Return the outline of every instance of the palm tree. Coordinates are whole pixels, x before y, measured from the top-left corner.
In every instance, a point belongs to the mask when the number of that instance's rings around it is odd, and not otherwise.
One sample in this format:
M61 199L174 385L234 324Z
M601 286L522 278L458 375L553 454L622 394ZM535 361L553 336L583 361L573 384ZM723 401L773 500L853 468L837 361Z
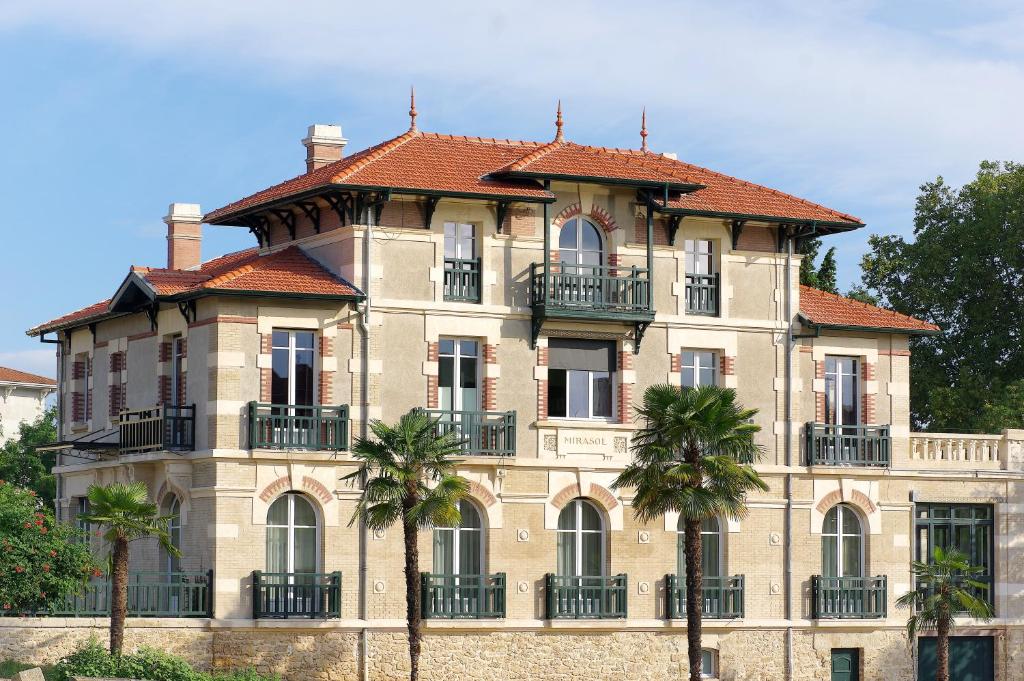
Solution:
M936 681L949 681L949 635L955 624L955 615L962 614L987 621L993 616L993 610L989 603L975 594L979 591L986 589L988 585L971 578L985 571L983 567L970 565L966 554L954 548L945 549L935 546L931 563L913 561L912 573L915 577L917 589L902 595L896 602L898 607L911 609L913 613L908 620L907 628L910 645L914 645L917 633L924 630L935 630L937 635L937 650Z
M156 505L150 502L145 484L141 482L124 483L117 482L104 486L90 485L87 494L91 512L81 515L81 520L107 527L104 539L111 545L111 597L110 652L116 656L122 653L127 605L127 594L129 563L129 543L134 540L147 537L156 537L161 546L172 555L177 556L181 554L171 542L167 527L172 516L160 516Z
M652 386L645 391L642 405L636 409L644 425L636 431L633 442L633 460L613 483L614 488L629 487L636 490L632 504L635 517L642 522L650 522L669 512L678 512L684 523L686 578L686 611L690 680L697 681L701 678L702 555L701 521L722 516L740 517L746 514L746 494L753 489L765 491L769 488L750 465L761 451L752 438L760 428L749 421L756 411L737 404L734 390L713 386L682 389L665 384Z
M456 526L461 520L457 504L467 491L467 482L453 473L457 462L453 457L460 453L462 440L455 429L438 430L436 421L420 410L414 410L404 415L394 427L376 420L369 424L374 439L357 439L352 449L353 457L364 463L360 470L349 475L344 479L364 478L363 491L352 520L362 518L369 530L383 530L401 521L404 534L406 597L410 660L410 681L418 680L422 635L421 629L422 611L419 563L418 530L435 526Z

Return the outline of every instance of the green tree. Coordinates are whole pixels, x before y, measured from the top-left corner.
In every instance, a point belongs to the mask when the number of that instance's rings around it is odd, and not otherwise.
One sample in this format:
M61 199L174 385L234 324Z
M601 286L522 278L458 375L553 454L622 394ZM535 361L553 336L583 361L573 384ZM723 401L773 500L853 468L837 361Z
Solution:
M97 568L89 551L85 535L74 527L56 522L48 506L43 504L35 492L0 480L0 609L9 613L45 611L68 595L80 591L84 583Z
M815 269L815 261L819 252L821 243L820 239L815 238L801 240L796 252L804 256L800 264L800 284L815 288L819 288L818 275Z
M880 302L878 298L870 293L862 286L854 286L849 289L845 295L845 297L870 305L877 306Z
M984 572L984 568L971 565L964 553L952 548L945 550L936 545L931 563L912 562L912 571L918 588L903 595L897 599L897 607L912 610L907 626L910 645L914 646L918 632L935 630L937 637L937 660L936 681L949 681L949 635L955 624L955 616L959 613L964 613L976 619L989 620L993 613L989 603L975 595L987 586L971 577Z
M652 522L669 512L678 512L683 519L686 572L686 610L690 681L701 679L702 564L701 522L707 518L740 517L746 514L747 493L754 490L767 491L767 486L750 464L762 451L753 438L759 427L750 421L757 411L737 404L735 390L712 386L682 389L669 385L654 385L645 391L642 404L636 409L643 425L634 434L632 461L612 484L616 488L631 488L636 490L632 505L636 518L642 522Z
M837 281L837 264L835 259L836 247L830 247L826 252L817 273L818 289L835 294L839 293Z
M52 507L55 495L55 479L52 472L56 456L54 452L39 452L36 448L42 445L51 444L57 439L56 418L56 407L47 410L34 422L24 422L19 425L18 436L4 444L0 451L0 478L12 484L34 490L42 503Z
M862 283L894 310L936 323L943 331L942 335L914 338L912 350L911 412L914 426L920 429L970 431L1024 426L1024 325L1024 190L1024 164L983 162L975 179L956 190L941 178L923 185L917 199L912 242L895 235L869 237L870 252L862 258Z
M358 438L352 448L352 456L363 463L361 469L347 476L348 480L363 479L363 490L352 521L361 518L370 530L384 530L400 522L404 533L404 549L407 621L410 658L410 681L418 679L422 637L422 609L418 538L418 530L438 526L455 526L461 521L457 503L467 492L467 482L455 474L456 457L461 451L461 438L455 431L439 433L435 421L422 411L414 410L404 415L394 427L377 420L370 422L373 439Z
M122 654L127 606L127 595L129 564L129 543L137 539L155 537L163 548L170 554L176 556L180 555L178 549L172 545L167 529L169 522L173 516L160 516L155 504L150 502L145 484L141 482L124 483L117 482L104 486L90 486L87 493L90 509L89 513L78 516L84 521L96 524L106 528L104 538L111 546L111 601L110 652L115 655Z

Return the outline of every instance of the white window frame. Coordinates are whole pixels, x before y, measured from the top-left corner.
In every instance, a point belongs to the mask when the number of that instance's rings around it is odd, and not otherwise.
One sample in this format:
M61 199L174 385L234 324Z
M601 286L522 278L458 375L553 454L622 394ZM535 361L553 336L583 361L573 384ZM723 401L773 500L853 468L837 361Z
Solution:
M851 426L862 425L862 413L861 404L863 392L863 385L860 377L861 365L861 359L855 356L835 355L827 355L825 359L826 366L825 375L825 394L828 399L828 385L831 378L835 387L834 397L831 401L831 406L835 414L835 421L828 425L845 426ZM846 380L853 380L855 388L854 396L855 418L855 423L842 423L842 398ZM852 373L846 374L839 369L839 362L846 360L852 361ZM830 360L836 363L836 370L829 372L828 365ZM826 410L825 419L827 424L829 418L828 407L830 403L826 402Z
M288 398L286 404L295 407L317 406L319 402L318 397L319 393L318 374L317 368L319 364L318 347L318 334L316 330L310 329L296 329L272 328L271 358L275 350L288 350L289 373L288 378ZM296 337L298 333L311 334L313 338L312 349L312 398L311 405L295 405L296 374ZM273 345L273 335L277 333L288 333L288 346Z
M483 404L483 343L477 338L445 336L439 339L438 348L438 359L439 365L441 357L451 357L453 361L452 385L452 411L456 412L463 411L481 411ZM461 355L461 342L475 342L477 349L476 360L476 384L477 404L468 408L463 403L462 391L459 387L462 369L460 360L468 355ZM452 355L442 354L440 347L441 341L452 341L454 345L454 351ZM440 393L442 387L440 383L440 367L438 373L438 408L440 409L441 400Z
M568 503L573 506L574 520L574 529L570 530L556 529L556 533L574 535L574 546L575 550L573 574L564 576L571 577L584 577L607 576L607 542L606 525L604 517L597 505L584 497L577 497ZM582 575L583 555L583 534L600 534L600 554L601 575ZM582 526L583 504L589 505L595 512L598 518L600 527L598 530L584 530ZM560 514L565 512L564 507Z
M480 528L466 528L461 526L447 527L436 527L434 532L450 532L452 537L452 554L453 564L450 572L445 573L457 576L462 574L460 570L461 558L461 540L460 536L462 532L479 532L479 543L480 550L479 561L481 568L480 575L487 575L485 542L487 538L483 513L474 503L466 499L461 499L460 504L465 504L472 507L480 520Z
M865 543L864 524L859 514L849 504L841 503L834 506L826 512L822 525L822 537L834 537L836 541L836 561L837 571L842 573L844 565L844 545L843 538L855 536L859 537L859 549L858 564L860 568L858 575L822 575L829 578L864 577L866 572L865 557ZM844 532L843 527L844 513L850 513L857 522L859 533L855 535ZM837 525L835 534L826 531L828 515L834 511L837 513ZM821 570L824 574L824 564Z
M713 679L717 679L719 672L718 666L719 659L717 650L709 648L701 648L701 678ZM704 664L706 654L710 656L709 658L711 662L711 668L709 671Z
M470 260L477 258L478 247L477 228L475 224L471 223L462 223L451 221L444 222L444 239L443 250L447 251L446 247L449 237L448 230L450 225L454 228L452 237L454 244L455 256L450 256L457 259ZM468 255L462 252L462 242L459 233L463 227L469 227L471 232L471 243L472 253ZM445 252L444 257L449 257Z
M182 345L185 338L181 335L174 335L171 340L171 385L170 406L181 407L180 382L183 372L183 358Z
M317 505L300 493L294 492L287 492L271 502L267 509L267 528L286 528L286 558L287 568L284 572L290 575L295 574L295 529L307 529L311 526L304 525L300 526L295 525L295 506L296 498L301 498L303 502L308 504L313 511L315 522L315 554L316 560L314 573L322 573L322 547L321 543L322 521ZM288 518L287 525L277 525L270 522L270 507L283 497L288 497ZM266 560L266 541L265 539L264 560Z
M715 240L711 239L698 239L684 239L685 270L687 275L713 275L717 272L715 253ZM698 262L702 256L707 256L708 266L708 272L700 272L696 271L699 267L690 268L690 261L692 257L694 263ZM701 251L700 249L703 244L707 244L707 251Z
M590 267L603 267L607 259L607 243L602 229L595 221L581 215L576 215L565 222L559 229L558 250L560 255L563 251L576 253L576 263L566 263L566 266L571 267L578 271L583 268ZM597 265L589 264L579 264L579 253L593 253L593 249L582 249L582 227L583 223L593 227L598 237L599 243L599 261ZM562 230L568 229L572 222L576 222L576 239L574 248L562 248L560 244ZM564 262L560 256L559 263Z
M168 519L167 528L169 539L173 537L173 530L177 529L179 541L177 545L171 542L171 545L181 551L181 545L183 526L181 522L181 500L176 494L170 494L164 501L164 515L170 515L174 516ZM174 566L175 557L170 552L164 551L166 555L165 571L169 574L175 573ZM177 507L177 511L175 514L175 507Z
M577 370L549 369L549 371L566 371L565 394L566 416L555 416L548 414L548 420L569 421L591 421L611 423L616 422L617 406L617 395L618 371L600 372L589 370ZM570 392L571 382L568 375L570 371L585 371L588 375L588 387L587 394L588 416L569 416ZM595 416L593 400L594 392L594 376L598 373L609 373L611 397L610 408L611 414L607 416ZM550 410L550 399L548 405Z
M700 382L700 367L698 355L711 355L711 367L713 374L712 382L707 385L718 385L720 380L720 356L719 352L715 350L688 348L683 348L680 353L680 383L682 387L698 387L705 384ZM688 369L693 370L694 384L690 386L686 384L683 377L684 373ZM689 352L694 354L694 364L685 364L685 353Z

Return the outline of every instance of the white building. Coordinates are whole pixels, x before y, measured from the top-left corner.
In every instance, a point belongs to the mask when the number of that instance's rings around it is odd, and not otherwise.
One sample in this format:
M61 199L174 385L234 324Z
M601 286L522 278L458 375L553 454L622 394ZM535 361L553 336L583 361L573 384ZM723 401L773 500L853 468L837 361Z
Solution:
M56 381L50 378L0 366L0 445L18 436L19 425L24 421L33 422L44 412L46 397L56 391Z

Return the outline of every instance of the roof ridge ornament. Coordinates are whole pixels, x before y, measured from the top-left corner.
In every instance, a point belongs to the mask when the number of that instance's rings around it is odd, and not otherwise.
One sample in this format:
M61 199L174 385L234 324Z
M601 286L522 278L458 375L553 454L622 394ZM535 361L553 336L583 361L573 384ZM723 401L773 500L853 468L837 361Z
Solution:
M410 91L410 108L409 112L410 120L410 125L409 132L417 132L418 130L416 120L418 113L415 106L415 93L414 86L411 86Z
M560 98L557 105L556 124L556 134L553 142L564 142L563 126L564 124L561 103Z
M642 111L642 125L640 133L641 139L641 151L647 153L649 150L647 142L648 133L646 123L646 108L644 107Z

